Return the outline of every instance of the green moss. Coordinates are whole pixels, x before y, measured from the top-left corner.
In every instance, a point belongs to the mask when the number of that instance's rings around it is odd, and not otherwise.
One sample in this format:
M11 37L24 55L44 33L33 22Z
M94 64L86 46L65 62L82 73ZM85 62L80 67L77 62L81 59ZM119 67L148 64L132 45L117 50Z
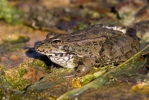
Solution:
M14 40L11 40L8 42L13 43L24 43L29 41L31 39L29 37L25 36L19 36L18 39Z
M23 43L19 43L13 44L9 42L4 42L4 43L0 45L0 48L4 48L2 49L3 51L1 52L8 52L6 53L11 52L15 52L21 50L23 50L21 49L25 46L24 45Z
M12 7L8 4L7 0L0 0L0 19L4 19L7 23L12 23L10 24L15 23L21 22L20 18L21 18L19 13L20 13L18 10Z
M107 70L109 66L107 66L97 69L100 71L95 72L95 73L83 76L81 80L80 81L82 82L80 82L82 86L90 82L100 76L107 72Z
M36 60L30 63L27 64L30 66L39 67L43 69L43 70L47 70L48 68L48 67L43 61L39 60Z
M26 73L28 68L30 67L34 67L41 68L44 70L48 69L47 68L46 64L44 62L40 61L33 61L33 62L20 65L19 66L15 68L10 68L12 69L0 66L0 86L3 86L8 88L11 89L23 90L29 85L33 82L32 81L27 79L22 78Z
M11 89L17 89L22 90L26 88L26 85L27 87L30 83L28 80L22 79L22 76L25 74L26 70L24 67L25 66L19 66L19 67L11 69L2 69L1 72L0 78L0 82L2 86L7 87Z

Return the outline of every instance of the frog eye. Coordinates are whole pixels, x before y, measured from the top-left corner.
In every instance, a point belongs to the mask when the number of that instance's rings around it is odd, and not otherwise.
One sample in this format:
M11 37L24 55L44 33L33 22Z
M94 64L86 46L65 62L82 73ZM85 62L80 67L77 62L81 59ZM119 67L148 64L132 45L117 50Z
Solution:
M51 41L51 43L53 46L57 46L61 45L62 42L61 39L55 39Z

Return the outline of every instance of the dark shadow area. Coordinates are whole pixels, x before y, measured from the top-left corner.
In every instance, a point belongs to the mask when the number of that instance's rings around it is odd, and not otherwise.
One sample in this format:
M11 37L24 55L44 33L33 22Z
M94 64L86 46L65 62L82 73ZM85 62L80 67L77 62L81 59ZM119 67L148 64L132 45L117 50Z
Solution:
M40 41L36 42L33 48L27 47L23 48L25 49L29 49L26 51L26 55L31 58L38 59L42 61L48 66L49 66L49 67L53 65L53 64L50 60L46 55L43 55L35 51L35 47L39 42Z
M35 43L33 48L28 47L24 47L24 49L29 49L26 51L26 55L31 58L38 59L42 61L50 68L56 67L57 68L61 68L61 66L52 62L47 56L39 53L35 51L35 48L38 43L40 43L40 41L39 41L35 42Z

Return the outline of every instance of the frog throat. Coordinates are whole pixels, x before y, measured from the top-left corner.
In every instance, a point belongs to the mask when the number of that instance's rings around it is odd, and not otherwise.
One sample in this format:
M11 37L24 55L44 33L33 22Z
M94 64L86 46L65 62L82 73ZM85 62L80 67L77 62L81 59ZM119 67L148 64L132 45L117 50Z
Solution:
M65 53L56 53L52 55L48 55L50 56L47 55L49 59L53 62L65 68L73 68L77 67L77 65L79 64L75 63L75 57L74 56L76 55Z

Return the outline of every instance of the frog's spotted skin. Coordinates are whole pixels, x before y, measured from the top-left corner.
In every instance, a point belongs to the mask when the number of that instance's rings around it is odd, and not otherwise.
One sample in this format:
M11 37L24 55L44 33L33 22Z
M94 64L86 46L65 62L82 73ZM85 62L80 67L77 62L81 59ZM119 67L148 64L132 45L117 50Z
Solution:
M118 64L125 61L137 52L139 48L139 42L135 34L135 30L134 29L121 27L115 26L94 25L85 29L69 34L61 34L57 35L53 33L49 33L46 37L47 38L36 46L35 50L40 53L48 56L51 61L62 66L66 68L73 68L77 67L76 74L78 76L80 76L86 74L92 66L102 66L106 64Z

